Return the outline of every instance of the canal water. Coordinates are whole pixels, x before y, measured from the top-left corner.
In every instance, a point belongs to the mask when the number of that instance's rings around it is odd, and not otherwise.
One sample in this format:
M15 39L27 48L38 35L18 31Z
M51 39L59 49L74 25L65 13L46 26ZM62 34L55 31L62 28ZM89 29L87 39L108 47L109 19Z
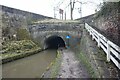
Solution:
M55 60L57 54L56 50L47 50L42 52L41 52L37 54L27 57L11 62L7 63L2 65L2 77L5 78L40 78L43 73L46 69L49 64L54 60Z

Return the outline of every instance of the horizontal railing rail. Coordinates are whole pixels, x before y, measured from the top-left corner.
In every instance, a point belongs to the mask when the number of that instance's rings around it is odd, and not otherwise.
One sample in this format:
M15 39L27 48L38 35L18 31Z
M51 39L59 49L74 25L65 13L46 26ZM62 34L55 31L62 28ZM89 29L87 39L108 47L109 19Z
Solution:
M91 36L92 34L92 40L96 39L95 40L97 43L99 48L100 46L106 54L107 56L107 60L109 63L110 59L120 70L120 47L115 44L109 40L101 34L98 32L93 28L86 23L85 22L85 27L90 34Z

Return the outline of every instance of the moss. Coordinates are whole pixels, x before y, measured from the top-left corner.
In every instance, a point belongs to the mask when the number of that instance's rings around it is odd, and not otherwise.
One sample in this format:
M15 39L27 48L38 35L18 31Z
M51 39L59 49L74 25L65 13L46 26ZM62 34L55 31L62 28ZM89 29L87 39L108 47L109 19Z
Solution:
M86 56L85 57L84 53L79 53L78 56L79 58L86 67L87 68L89 73L91 77L92 78L96 78L96 75L92 67L91 66L91 65L88 60Z
M60 70L61 62L61 56L62 56L60 52L58 52L56 60L53 62L52 73L51 74L51 78L57 78L59 70Z
M87 39L85 33L84 33L85 31L84 29L83 32L84 35L82 35L82 38L81 38L79 51L77 55L78 59L84 64L87 70L90 75L91 78L96 78L97 77L96 73L93 68L90 62L88 57L87 57L85 53L87 50L86 45L87 47L86 43ZM81 47L81 45L82 45L82 46Z
M44 78L57 78L58 74L60 69L61 63L62 54L58 51L57 52L57 56L55 60L50 63L50 64L46 69L46 70L41 77Z

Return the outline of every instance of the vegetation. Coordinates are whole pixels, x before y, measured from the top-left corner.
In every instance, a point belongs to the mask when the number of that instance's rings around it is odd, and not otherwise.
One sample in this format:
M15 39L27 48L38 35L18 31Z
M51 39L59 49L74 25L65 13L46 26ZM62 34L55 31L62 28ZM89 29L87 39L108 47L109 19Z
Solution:
M88 60L86 56L85 57L84 53L80 53L79 52L78 57L82 62L83 64L84 62L84 64L88 70L91 77L92 78L96 78L96 75L92 67L91 66L91 65Z
M112 12L117 13L117 12L120 7L120 2L104 2L100 9L100 12L99 10L96 17L100 17L101 16L105 17L110 15L111 13Z
M44 19L46 20L42 20L40 21L34 22L34 24L45 23L67 23L65 24L70 23L80 23L79 20L63 20L51 19Z
M61 64L61 59L62 61L61 57L62 59L62 54L58 51L56 52L58 53L56 59L52 62L51 63L46 69L45 73L41 76L43 77L46 78L50 77L48 78L57 78L60 68Z
M54 62L52 69L51 78L57 78L59 70L60 70L61 62L61 60L62 56L60 52L58 52L56 60Z
M25 29L23 28L18 28L17 30L17 34L18 40L29 40L30 38L29 32Z
M5 58L7 58L19 55L23 53L23 54L27 52L29 52L35 50L40 49L35 43L30 40L22 40L20 41L11 41L4 44L3 45L3 50L2 48L3 53L1 54L0 55L1 57L2 55L3 60Z
M80 43L80 47L78 51L80 52L77 52L76 56L77 56L80 61L84 64L87 70L90 75L91 78L97 78L97 74L94 70L92 66L94 66L90 63L89 59L90 60L86 54L86 50L87 52L86 48L86 44L87 38L85 36L87 35L82 35L82 37ZM81 47L81 45L82 45L82 46Z

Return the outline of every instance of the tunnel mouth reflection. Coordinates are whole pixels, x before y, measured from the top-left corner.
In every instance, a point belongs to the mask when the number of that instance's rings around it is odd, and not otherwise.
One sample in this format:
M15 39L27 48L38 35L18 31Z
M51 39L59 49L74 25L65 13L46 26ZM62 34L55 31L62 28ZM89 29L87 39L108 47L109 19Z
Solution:
M51 36L44 40L46 41L44 43L45 49L57 49L62 47L65 48L65 43L63 39L59 36L55 35Z

